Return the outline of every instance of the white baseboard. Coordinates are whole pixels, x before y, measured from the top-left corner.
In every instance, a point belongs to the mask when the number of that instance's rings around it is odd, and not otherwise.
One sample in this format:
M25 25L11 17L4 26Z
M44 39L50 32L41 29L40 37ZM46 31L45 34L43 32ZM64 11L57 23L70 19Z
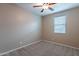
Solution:
M79 50L79 48L68 45L64 44L51 41L47 40L43 40L43 41L48 42L54 44L63 46L75 49Z
M15 49L10 50L0 54L0 56L1 56L5 54L7 54L14 51L22 48L28 46L39 42L43 40L38 40L40 41L36 41L26 45L19 47Z

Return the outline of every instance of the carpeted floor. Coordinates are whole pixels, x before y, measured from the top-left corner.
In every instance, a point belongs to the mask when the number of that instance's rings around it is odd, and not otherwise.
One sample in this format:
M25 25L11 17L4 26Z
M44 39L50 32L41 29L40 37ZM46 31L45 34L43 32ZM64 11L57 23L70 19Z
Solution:
M17 50L4 55L2 56L78 56L79 54L79 50L74 49L63 46L57 45L52 43L41 41L41 42L28 46Z

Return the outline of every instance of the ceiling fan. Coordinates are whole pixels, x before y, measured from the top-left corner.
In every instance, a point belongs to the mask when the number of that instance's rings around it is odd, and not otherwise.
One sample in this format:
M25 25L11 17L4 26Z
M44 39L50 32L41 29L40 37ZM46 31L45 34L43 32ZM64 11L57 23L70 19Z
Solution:
M47 9L51 10L51 11L55 10L51 7L55 4L57 3L42 3L40 4L32 6L35 8L36 7L41 7L42 8L41 12L42 12Z

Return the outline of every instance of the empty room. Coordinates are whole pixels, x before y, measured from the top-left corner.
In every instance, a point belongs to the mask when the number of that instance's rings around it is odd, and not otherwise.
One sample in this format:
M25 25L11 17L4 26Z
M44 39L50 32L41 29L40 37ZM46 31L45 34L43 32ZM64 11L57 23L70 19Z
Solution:
M79 56L79 3L0 3L0 56Z

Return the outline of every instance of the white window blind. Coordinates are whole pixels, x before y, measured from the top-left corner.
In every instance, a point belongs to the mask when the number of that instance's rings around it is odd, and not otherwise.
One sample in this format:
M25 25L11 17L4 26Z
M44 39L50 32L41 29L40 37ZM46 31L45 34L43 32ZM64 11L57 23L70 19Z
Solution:
M61 16L59 17L55 17L54 20L54 32L57 33L66 33L66 16Z

